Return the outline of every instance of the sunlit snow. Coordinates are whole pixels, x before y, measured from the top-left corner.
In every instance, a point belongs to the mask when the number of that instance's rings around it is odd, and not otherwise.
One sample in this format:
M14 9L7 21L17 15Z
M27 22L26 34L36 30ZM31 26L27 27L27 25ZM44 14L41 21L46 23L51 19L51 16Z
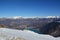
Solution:
M47 35L40 34L36 33L33 32L28 30L25 30L21 31L23 30L18 30L5 28L0 28L0 40L60 40L60 38L55 38L51 36Z

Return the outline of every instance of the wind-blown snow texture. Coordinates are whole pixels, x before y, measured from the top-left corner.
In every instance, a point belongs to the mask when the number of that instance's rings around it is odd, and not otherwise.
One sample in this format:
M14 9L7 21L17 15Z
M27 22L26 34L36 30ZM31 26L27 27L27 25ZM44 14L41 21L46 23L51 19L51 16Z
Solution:
M13 39L13 40L17 40L16 38L20 37L18 38L24 38L21 40L60 40L60 38L55 38L51 36L48 35L38 34L28 30L23 30L25 31L19 30L12 29L4 28L0 28L0 40L12 40ZM12 38L16 37L14 38L16 39L14 39Z

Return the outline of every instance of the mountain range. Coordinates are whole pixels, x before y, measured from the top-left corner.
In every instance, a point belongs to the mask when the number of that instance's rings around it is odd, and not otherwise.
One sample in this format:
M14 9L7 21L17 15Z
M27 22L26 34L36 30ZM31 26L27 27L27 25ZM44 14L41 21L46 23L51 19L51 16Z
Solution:
M14 18L0 18L0 27L4 27L4 28L18 29L18 30L24 30L24 29L27 29L36 32L36 29L38 32L37 33L39 33L39 34L42 33L42 34L48 34L53 36L59 36L60 35L59 29L60 30L59 27L60 27L60 24L58 25L57 24L60 23L60 18L55 17L55 18L38 18L37 16L36 18L17 18L17 19L14 19ZM55 33L56 30L58 31L58 33L57 32ZM55 28L56 25L57 27ZM52 30L53 28L54 30ZM58 28L59 30L57 30ZM53 34L56 34L56 35ZM49 30L47 31L47 30ZM47 32L45 33L45 32ZM54 28L55 28L55 29ZM56 29L56 30L55 29ZM44 30L44 31L43 31ZM56 33L57 33L57 34Z

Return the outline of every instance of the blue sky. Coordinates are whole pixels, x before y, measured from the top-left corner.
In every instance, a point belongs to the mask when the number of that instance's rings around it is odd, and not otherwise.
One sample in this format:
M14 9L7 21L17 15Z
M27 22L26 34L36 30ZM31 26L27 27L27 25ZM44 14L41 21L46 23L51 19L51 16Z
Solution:
M0 0L0 17L4 17L4 16L8 17L15 16L25 16L23 17L28 16L26 17L31 16L43 16L41 17L50 16L60 16L60 0Z

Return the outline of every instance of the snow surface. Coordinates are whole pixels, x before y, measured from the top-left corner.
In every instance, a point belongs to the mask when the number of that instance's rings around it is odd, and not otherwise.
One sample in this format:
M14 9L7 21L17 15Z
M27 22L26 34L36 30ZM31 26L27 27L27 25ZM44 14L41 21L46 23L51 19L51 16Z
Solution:
M27 30L21 31L23 30L18 30L5 28L0 28L0 40L19 40L21 39L15 39L18 38L24 38L22 39L21 40L60 40L60 36L59 38L55 38L49 35L45 35L32 32L32 31Z

